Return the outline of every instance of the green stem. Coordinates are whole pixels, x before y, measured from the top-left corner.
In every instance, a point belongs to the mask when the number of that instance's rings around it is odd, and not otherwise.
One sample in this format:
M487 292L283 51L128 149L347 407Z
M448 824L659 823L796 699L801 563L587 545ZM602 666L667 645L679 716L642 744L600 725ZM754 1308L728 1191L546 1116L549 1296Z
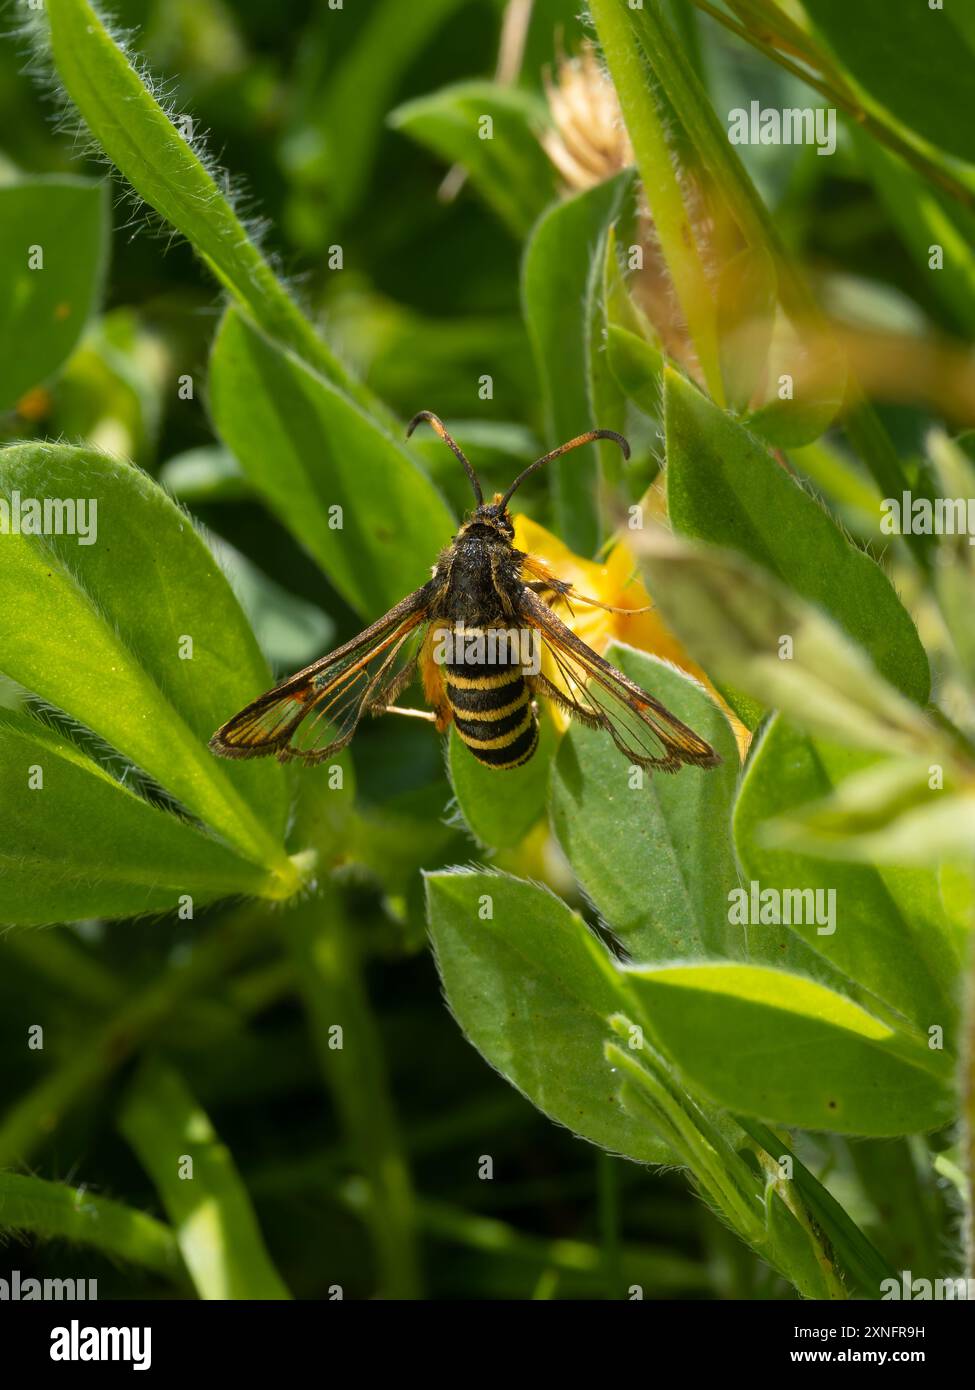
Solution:
M159 1058L143 1059L118 1113L118 1128L151 1179L173 1228L187 1270L201 1299L288 1300L291 1296L270 1257L247 1190L231 1154L178 1071Z
M696 152L750 247L763 248L773 257L777 271L779 292L783 309L800 330L829 335L830 328L800 268L786 252L773 219L723 130L706 92L653 0L647 0L645 8L632 13L639 40L656 78L684 128ZM894 488L883 495L896 495L908 486L900 461L887 434L857 383L848 377L849 430L879 486ZM918 537L915 554L920 555L926 538Z
M124 984L108 970L69 932L38 931L34 928L15 928L3 937L3 950L16 956L36 977L42 975L62 995L87 1011L103 1012L118 1006L125 994Z
M770 1161L777 1164L780 1157L787 1155L792 1159L795 1188L809 1214L827 1235L832 1246L862 1296L875 1299L879 1297L881 1283L893 1273L887 1262L837 1201L773 1131L758 1121L736 1115L736 1121L759 1149L763 1151ZM793 1215L797 1215L795 1205L790 1205ZM802 1223L811 1229L806 1218Z
M366 994L357 947L346 920L337 887L326 878L319 895L289 909L285 919L286 936L292 952L322 1071L341 1117L353 1159L364 1175L370 1194L369 1213L383 1297L406 1299L420 1296L420 1279L415 1234L415 1203L412 1182L389 1093L381 1040Z
M716 309L679 182L660 107L650 87L632 23L633 14L625 10L619 0L590 0L590 10L619 99L660 244L709 392L718 405L725 404L718 348Z
M803 54L803 60L820 67L821 73L809 71L788 57L775 45L765 41L752 29L738 22L706 0L691 0L698 8L782 68L798 78L852 118L859 127L890 148L929 182L935 184L965 206L975 207L975 192L921 152L887 123L866 109L850 90L840 86L834 74L832 82L825 74L828 63L824 55L814 50L809 54Z
M765 1236L753 1174L734 1151L685 1095L676 1094L666 1074L645 1046L639 1059L614 1043L607 1043L606 1059L628 1077L631 1089L631 1097L650 1113L657 1128L665 1126L666 1136L682 1155L701 1188L745 1240L759 1248L765 1243Z
M0 1172L0 1231L6 1234L28 1234L43 1238L59 1238L85 1244L114 1259L126 1261L183 1283L186 1275L174 1233L169 1227L144 1213L86 1190L29 1176Z
M425 1234L489 1255L514 1258L540 1268L557 1270L565 1274L583 1277L595 1287L604 1281L605 1263L603 1249L591 1243L564 1239L549 1240L526 1234L497 1219L473 1214L448 1204L421 1198L416 1202L416 1214L419 1225ZM624 1285L637 1284L656 1293L694 1292L708 1287L708 1275L699 1262L678 1255L624 1245L620 1252L620 1273ZM370 1194L363 1185L353 1180L332 1193L347 1208L366 1217L370 1209Z
M44 1080L8 1109L0 1129L0 1167L27 1161L38 1146L50 1138L64 1119L160 1026L185 999L220 976L252 947L266 923L267 909L259 906L239 911L208 936L201 937L188 961L165 972L160 978L116 1011L108 1022L75 1047L68 1059L54 1068Z
M731 144L712 106L708 94L681 49L676 37L656 8L654 0L647 0L645 8L631 13L642 50L695 151L750 247L766 249L776 262L782 305L791 317L819 323L823 317L807 284L784 250L773 219Z

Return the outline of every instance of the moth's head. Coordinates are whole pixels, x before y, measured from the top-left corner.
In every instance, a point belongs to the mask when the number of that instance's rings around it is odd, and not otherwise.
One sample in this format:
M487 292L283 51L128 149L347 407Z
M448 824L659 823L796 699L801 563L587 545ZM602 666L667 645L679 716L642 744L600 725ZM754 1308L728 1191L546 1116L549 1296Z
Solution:
M467 531L471 528L485 528L489 534L494 533L506 542L512 542L514 535L514 527L501 493L496 493L491 503L482 503L469 515L462 530Z

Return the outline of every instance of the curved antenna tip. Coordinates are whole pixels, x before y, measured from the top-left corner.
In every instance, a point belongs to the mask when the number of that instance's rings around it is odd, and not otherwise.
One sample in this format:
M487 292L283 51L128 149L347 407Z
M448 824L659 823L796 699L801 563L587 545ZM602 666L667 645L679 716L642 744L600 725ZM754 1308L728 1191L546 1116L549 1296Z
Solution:
M612 440L620 447L625 459L629 459L631 453L629 443L621 434L609 429L593 429L564 443L533 462L520 473L501 498L500 506L506 507L511 497L524 480L542 466L562 456L572 450L600 439Z
M480 483L470 462L447 430L441 419L432 411L424 410L417 413L407 426L406 437L409 438L419 423L426 422L430 424L436 433L449 447L464 467L472 487L478 507L483 504L483 495Z
M410 437L420 423L427 421L440 423L437 417L428 411L424 410L419 412L411 419L406 428L406 438Z
M625 437L615 431L607 429L600 429L593 432L593 437L599 439L607 439L612 440L618 444L620 448L625 460L629 460L631 456L631 448Z

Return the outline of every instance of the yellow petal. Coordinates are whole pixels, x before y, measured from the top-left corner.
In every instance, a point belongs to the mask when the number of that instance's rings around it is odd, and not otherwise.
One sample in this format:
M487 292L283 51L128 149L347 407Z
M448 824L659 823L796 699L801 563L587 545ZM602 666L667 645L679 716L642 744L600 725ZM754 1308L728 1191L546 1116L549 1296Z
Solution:
M582 604L557 604L558 617L600 655L614 639L668 661L701 682L729 720L742 758L747 750L751 737L701 669L691 658L652 605L652 600L638 574L635 558L624 540L616 543L604 563L583 559L544 527L522 514L514 515L515 546L538 559L561 579L569 581L579 594L627 611L614 613ZM543 657L543 673L561 689L567 689L565 680L547 657ZM571 718L558 709L552 711L558 727L564 732Z

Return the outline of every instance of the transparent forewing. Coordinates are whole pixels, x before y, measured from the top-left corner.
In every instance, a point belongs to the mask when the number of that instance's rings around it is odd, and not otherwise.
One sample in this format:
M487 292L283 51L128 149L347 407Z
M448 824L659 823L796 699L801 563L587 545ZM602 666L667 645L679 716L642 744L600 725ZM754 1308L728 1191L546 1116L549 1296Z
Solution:
M349 742L364 713L380 713L408 683L412 675L427 613L427 590L416 591L356 638L266 693L225 724L212 738L211 747L223 756L243 758L274 754L281 760L296 758L315 763L331 756Z
M329 757L349 743L363 715L382 713L411 680L415 672L423 624L419 621L406 624L377 644L369 654L353 661L338 675L325 671L313 679L313 691L305 715L296 725L287 745L278 752L278 758L317 762Z
M538 598L528 591L524 604L525 618L540 631L543 641L543 668L552 674L537 677L538 688L588 725L607 730L619 750L635 764L674 772L684 763L705 767L715 766L720 760L712 747L662 705L585 644Z

